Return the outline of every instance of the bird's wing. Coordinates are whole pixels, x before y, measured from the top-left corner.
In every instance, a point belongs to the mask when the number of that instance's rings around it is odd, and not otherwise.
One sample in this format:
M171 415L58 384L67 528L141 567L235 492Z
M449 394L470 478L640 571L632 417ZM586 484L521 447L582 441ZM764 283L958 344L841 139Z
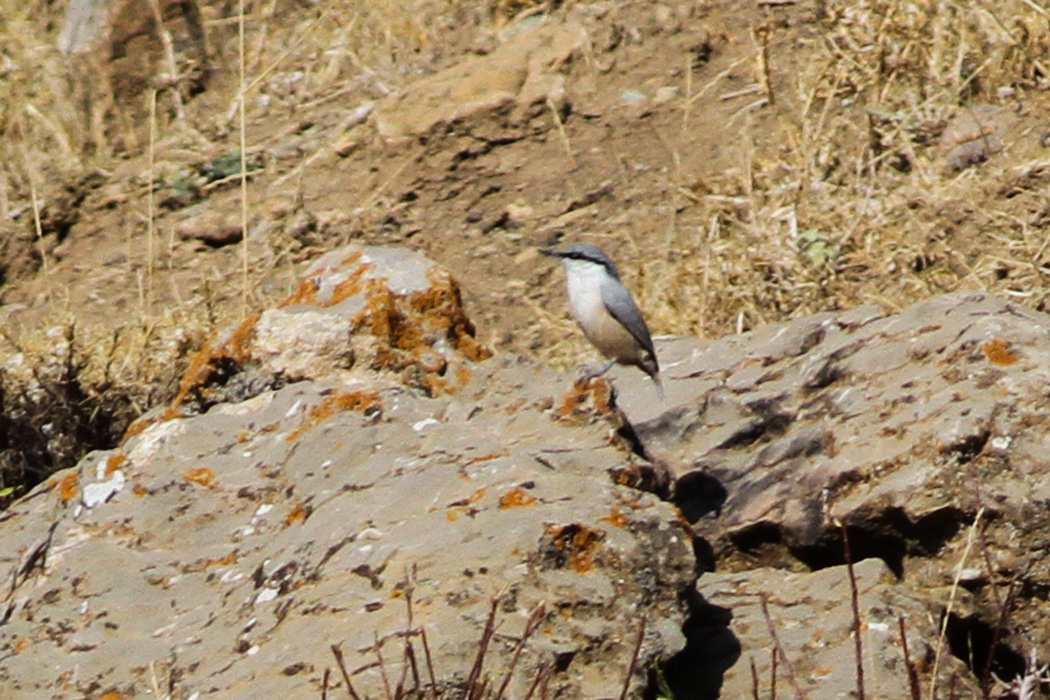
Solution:
M623 325L646 351L655 359L656 355L651 336L643 317L629 291L622 285L609 279L601 285L601 297L605 307L613 317Z

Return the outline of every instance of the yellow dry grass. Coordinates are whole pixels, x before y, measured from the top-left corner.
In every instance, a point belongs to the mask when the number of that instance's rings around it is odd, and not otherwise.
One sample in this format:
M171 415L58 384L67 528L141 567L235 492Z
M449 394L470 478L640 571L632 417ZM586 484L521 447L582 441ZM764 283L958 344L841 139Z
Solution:
M895 310L936 293L971 287L1007 295L1036 308L1047 308L1050 262L1044 194L1050 175L1050 157L1022 133L982 168L946 173L940 137L954 114L985 105L1047 109L1050 24L1041 0L827 0L804 36L755 9L749 47L755 90L735 99L721 76L687 70L678 101L682 143L708 100L738 105L726 127L738 136L737 167L698 179L671 135L667 218L622 246L631 256L619 260L639 295L654 332L714 337L817 311L873 302ZM152 146L159 154L191 149L211 156L228 152L238 123L237 16L218 16L217 5L203 8L216 70L208 91L178 107L167 85L158 85L155 140L147 124L121 120L112 105L76 105L65 56L55 48L60 25L47 2L0 1L0 235L35 235L25 208L35 191L47 202L55 187L92 171L108 174ZM521 1L341 0L312 7L265 0L245 3L246 148L249 156L298 118L346 99L379 99L461 57L443 38L466 25L497 31L515 15L572 12L574 3ZM171 376L185 356L211 329L244 313L236 302L201 303L188 295L165 305L152 305L154 287L167 284L151 253L147 264L127 266L127 285L141 289L139 308L127 316L118 344L111 343L111 331L78 330L86 383L144 399L173 389ZM53 363L54 328L65 328L79 303L58 288L40 300L52 307L50 319L0 347L0 359ZM135 216L128 216L128 249L138 256L170 247L170 231L152 229L154 211L145 207L152 177L143 157L141 172L127 180ZM260 286L287 254L276 242L259 241L251 254L245 298L260 304ZM541 345L544 359L565 361L567 345L584 347L572 331ZM574 125L550 110L556 137L572 159ZM153 184L173 178L171 160L158 159ZM317 152L304 153L302 166L279 177L298 182ZM698 26L717 3L696 2ZM249 210L265 205L258 193L249 191ZM363 207L387 201L377 193L371 202L350 202ZM707 82L692 85L694 72Z
M782 114L776 125L775 148L756 145L759 130L771 128L760 107L740 115L741 167L697 192L684 182L674 182L676 199L693 205L688 227L673 221L665 235L663 258L640 265L639 284L654 325L661 332L715 337L778 320L870 302L895 311L930 295L966 288L1000 293L1042 310L1048 309L1050 265L1042 190L1047 186L1050 157L1029 133L1005 144L1005 155L975 171L946 172L940 136L952 116L980 104L1036 112L1048 108L1050 29L1048 10L1032 0L1008 0L992 3L979 0L831 0L807 50L777 42L779 28L772 26L771 70L780 80ZM755 64L761 65L761 51L755 47Z
M219 16L220 3L201 4L217 71L206 95L186 103L172 91L183 76L170 74L185 68L168 57L158 66L155 99L147 93L137 113L113 102L113 95L102 88L94 104L82 104L70 58L57 49L63 14L47 3L0 0L0 201L0 234L7 244L41 234L32 201L41 212L51 205L52 193L94 171L109 176L125 159L148 155L141 172L131 179L133 201L143 203L127 233L127 287L137 289L138 305L132 314L115 310L121 321L100 328L77 325L77 314L83 302L55 284L37 297L31 324L15 322L25 305L3 310L4 338L0 339L0 413L15 421L6 427L47 425L73 432L83 427L86 414L112 413L114 436L132 417L171 397L187 358L216 327L226 325L245 312L239 304L223 303L224 289L205 288L203 305L198 294L181 296L176 287L174 303L154 305L155 289L166 283L157 256L171 245L169 231L154 230L154 188L178 175L169 161L153 168L153 151L168 154L194 149L205 154L236 126L239 102L238 67L244 71L246 108L256 118L247 123L247 152L254 152L253 138L272 137L273 125L265 118L271 108L282 110L278 128L297 110L315 108L354 90L377 98L399 90L409 58L432 46L441 29L456 21L474 21L488 12L469 3L435 3L424 0L345 0L307 11L271 0L245 3L246 44L243 64L237 54L237 16ZM41 469L69 466L85 448L100 447L69 436L49 441L41 432L32 449L55 447L42 461L15 449L0 451L0 505L21 494L17 486L41 480ZM58 242L52 232L44 231L34 256L39 275L49 278L48 258ZM253 289L265 280L277 254L269 250L254 256L253 278L244 283ZM67 387L73 393L52 397L56 387ZM211 277L220 288L225 278L216 271Z

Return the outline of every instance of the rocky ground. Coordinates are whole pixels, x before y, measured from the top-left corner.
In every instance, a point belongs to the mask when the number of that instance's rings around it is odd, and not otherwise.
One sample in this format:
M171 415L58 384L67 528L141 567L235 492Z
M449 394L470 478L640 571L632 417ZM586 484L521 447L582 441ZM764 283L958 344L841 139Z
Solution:
M560 240L596 242L617 258L655 333L691 339L659 342L675 390L658 410L626 374L615 377L635 453L665 465L698 543L700 614L679 608L687 640L726 639L722 665L689 682L694 657L667 644L642 647L652 694L662 662L680 698L688 687L750 693L749 657L764 685L775 675L768 648L780 629L802 693L827 678L855 691L855 675L815 653L798 660L825 633L846 643L854 620L846 593L822 601L786 590L768 618L756 600L789 569L797 585L849 590L840 537L849 532L856 558L880 558L887 571L857 567L860 601L883 612L864 623L888 638L870 642L895 683L908 681L895 611L907 610L913 658L924 680L984 696L1006 691L989 674L1022 675L1029 655L1046 661L1041 524L1045 476L1039 456L1040 348L1048 271L1046 20L1038 3L816 2L441 3L407 2L307 5L248 4L245 26L244 200L241 179L237 14L227 3L162 2L160 34L149 3L117 2L109 40L79 42L56 8L18 3L3 8L0 198L5 345L0 498L9 503L92 449L116 449L129 422L150 408L184 404L199 369L190 359L221 328L259 329L254 316L301 291L303 264L352 240L423 252L459 280L466 317L497 362L528 361L566 370L594 358L566 314L561 274L534 249ZM810 619L838 606L843 617L818 636L794 637L781 613ZM36 573L28 539L16 557L6 622L15 616L15 588ZM190 402L192 411L245 399L236 392ZM406 380L413 391L434 392L428 371ZM956 296L911 307L956 289L999 296ZM732 627L711 612L718 605L738 616ZM725 337L701 355L688 343ZM282 372L317 378L313 369L284 365ZM935 652L949 646L961 668ZM887 698L905 688L884 680ZM243 386L270 386L249 373ZM85 50L69 60L57 47Z

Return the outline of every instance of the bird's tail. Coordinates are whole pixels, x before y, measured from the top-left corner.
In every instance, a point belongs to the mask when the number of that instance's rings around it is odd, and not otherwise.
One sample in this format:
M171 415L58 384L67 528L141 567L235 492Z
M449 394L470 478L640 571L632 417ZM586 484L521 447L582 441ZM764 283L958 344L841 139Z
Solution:
M660 377L658 372L650 375L658 391L659 397L661 401L664 401L666 397L664 388Z

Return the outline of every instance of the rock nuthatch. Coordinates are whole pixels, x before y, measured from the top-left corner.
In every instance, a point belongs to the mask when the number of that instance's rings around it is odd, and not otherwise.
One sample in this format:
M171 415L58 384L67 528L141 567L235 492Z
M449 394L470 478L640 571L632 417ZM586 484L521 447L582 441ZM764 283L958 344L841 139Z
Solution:
M616 363L638 367L649 375L663 395L657 358L648 328L631 294L621 281L618 269L612 260L596 246L588 244L575 244L556 249L540 249L542 254L562 259L566 274L569 304L572 314L587 338L604 356L613 360L599 374L604 374Z

